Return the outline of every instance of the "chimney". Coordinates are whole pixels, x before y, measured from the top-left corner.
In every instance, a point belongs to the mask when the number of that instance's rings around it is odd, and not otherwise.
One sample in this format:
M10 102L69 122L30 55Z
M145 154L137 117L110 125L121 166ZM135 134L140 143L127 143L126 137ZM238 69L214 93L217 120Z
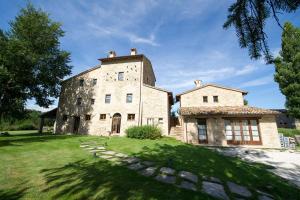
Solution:
M196 86L197 87L201 87L202 85L202 81L200 80L195 80L194 82Z
M108 57L111 58L116 57L116 55L115 51L110 51Z
M131 48L131 52L130 55L137 55L137 51L136 48Z

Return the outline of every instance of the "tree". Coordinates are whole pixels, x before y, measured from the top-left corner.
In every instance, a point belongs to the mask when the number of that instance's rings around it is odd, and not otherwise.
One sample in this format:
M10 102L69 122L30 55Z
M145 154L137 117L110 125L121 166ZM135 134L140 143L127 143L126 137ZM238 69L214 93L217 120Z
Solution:
M237 38L238 36L240 47L243 48L248 48L249 54L252 59L258 59L263 55L267 63L273 63L273 58L270 52L267 41L267 35L264 30L267 19L272 16L280 27L282 27L278 17L278 13L283 12L288 12L286 13L294 12L300 5L300 0L238 0L230 6L228 10L229 14L228 13L227 20L223 26L226 29L231 26L235 27Z
M71 74L70 57L70 53L60 49L60 37L64 36L64 32L61 28L61 24L55 22L50 19L48 14L30 4L25 8L21 9L20 13L16 17L10 24L10 29L6 32L0 29L0 117L7 116L24 109L25 102L29 99L35 99L37 104L43 107L47 107L54 102L51 98L59 96L60 87L60 83L66 75Z
M300 119L300 29L295 27L290 23L285 23L284 28L282 35L282 48L280 52L280 56L276 58L274 62L275 64L275 73L274 77L276 82L278 82L281 91L286 97L286 107L290 115Z

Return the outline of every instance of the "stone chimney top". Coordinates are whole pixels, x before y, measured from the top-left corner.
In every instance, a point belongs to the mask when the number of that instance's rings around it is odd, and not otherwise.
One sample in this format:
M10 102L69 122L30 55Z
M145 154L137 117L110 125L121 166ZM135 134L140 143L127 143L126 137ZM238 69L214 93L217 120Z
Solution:
M194 82L196 86L197 87L201 87L202 85L202 81L200 80L195 80Z
M136 48L131 48L131 52L130 55L137 55L137 51Z
M108 55L109 59L110 58L116 57L116 52L114 51L110 51Z

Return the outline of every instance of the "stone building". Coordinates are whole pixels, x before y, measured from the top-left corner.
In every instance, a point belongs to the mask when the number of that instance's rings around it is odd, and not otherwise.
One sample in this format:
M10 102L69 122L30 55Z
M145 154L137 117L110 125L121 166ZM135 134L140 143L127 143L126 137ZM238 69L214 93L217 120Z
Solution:
M193 89L176 95L176 100L180 102L180 108L179 110L181 125L180 127L183 141L189 143L220 146L227 146L240 145L249 147L264 148L280 148L275 116L279 113L278 112L270 110L247 106L244 105L244 96L248 93L245 91L221 86L213 84L202 84L201 81L195 81L196 87Z
M161 128L163 134L168 135L170 127L170 109L173 102L172 93L163 89L155 87L156 78L151 63L147 57L141 54L137 54L136 49L131 49L130 55L124 56L116 56L115 52L111 51L107 58L100 58L101 64L63 81L56 118L56 124L55 131L58 133L68 133L66 132L95 135L124 135L126 128L135 125L156 125Z
M276 121L278 129L279 128L287 128L296 129L300 129L300 119L294 118L294 117L289 115L286 109L271 109L280 113L276 116Z

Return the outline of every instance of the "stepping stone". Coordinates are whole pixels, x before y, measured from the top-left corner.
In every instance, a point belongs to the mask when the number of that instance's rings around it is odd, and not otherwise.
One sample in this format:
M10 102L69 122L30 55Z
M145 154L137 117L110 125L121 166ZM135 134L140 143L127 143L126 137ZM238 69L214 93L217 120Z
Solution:
M103 151L102 154L109 155L115 155L117 153L113 151Z
M92 153L97 152L102 152L104 150L95 149L91 149L93 150L88 151Z
M96 148L94 147L90 147L86 148L88 150L92 150Z
M141 169L145 167L145 166L140 163L136 163L132 164L126 167L128 167L128 168L136 171Z
M201 183L203 184L202 187L202 191L207 194L216 198L227 200L229 200L229 198L225 192L223 185L216 183L212 182L204 181Z
M262 200L275 200L269 196L263 195L261 195L257 197L259 198L257 199Z
M194 183L193 183L186 181L182 181L180 185L178 186L181 188L188 189L189 190L196 191L197 189Z
M81 148L89 147L89 145L80 145Z
M140 161L140 159L135 157L130 157L123 160L123 161L129 164L132 164Z
M124 158L129 156L127 155L122 153L119 153L115 154L115 156Z
M157 167L149 167L141 171L140 172L141 175L149 177L150 176L154 175L154 174L157 169Z
M210 177L204 176L203 179L210 182L213 182L221 184L222 183L220 179L215 177Z
M227 186L228 186L230 191L235 194L237 194L244 197L251 197L252 195L252 194L246 187L236 184L232 182L227 182Z
M148 161L143 161L142 163L147 166L153 166L154 164L154 162Z
M100 155L97 157L102 158L108 160L114 157L110 155Z
M166 167L162 167L160 170L160 172L164 173L162 174L173 175L175 172L175 170L171 168Z
M178 176L182 178L190 181L196 183L198 182L198 177L194 174L190 172L184 171L180 171L178 175Z
M171 184L175 184L176 180L176 177L175 176L171 176L166 174L160 174L158 175L154 178L158 181L165 183Z
M97 146L99 147L95 147L100 150L105 150L105 147L101 146Z

